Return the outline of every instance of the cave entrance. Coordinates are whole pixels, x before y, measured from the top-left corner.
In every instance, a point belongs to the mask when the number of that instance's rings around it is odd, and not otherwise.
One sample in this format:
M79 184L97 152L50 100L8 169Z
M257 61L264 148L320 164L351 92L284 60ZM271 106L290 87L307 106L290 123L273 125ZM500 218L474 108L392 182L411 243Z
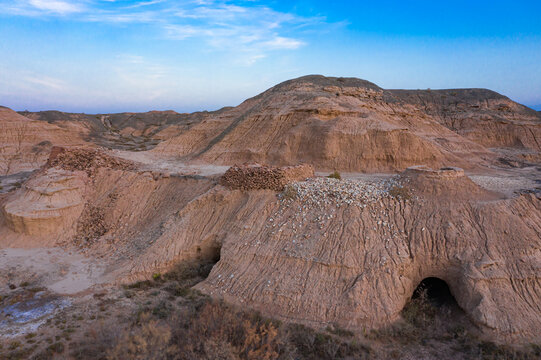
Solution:
M446 307L458 308L458 305L447 284L445 281L435 277L429 277L422 280L413 293L412 300L424 300L431 305L437 308Z
M197 246L197 258L196 262L198 263L199 271L199 275L204 278L207 278L210 272L214 266L220 259L221 248L221 244L217 242L214 242L202 247Z
M449 336L464 336L474 328L467 315L459 306L448 285L444 280L436 277L429 277L422 280L414 291L410 299L406 303L401 313L401 317L408 325L413 327L421 338L446 338Z

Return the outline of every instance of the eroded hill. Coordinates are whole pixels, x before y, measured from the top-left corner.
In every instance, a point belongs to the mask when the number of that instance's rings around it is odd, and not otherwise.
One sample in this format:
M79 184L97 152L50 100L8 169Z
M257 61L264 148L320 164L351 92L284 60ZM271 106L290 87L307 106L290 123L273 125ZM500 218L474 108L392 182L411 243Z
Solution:
M100 337L88 331L101 319L107 339L101 339L111 358L119 358L143 337L151 346L143 351L165 354L172 349L190 358L247 357L256 354L270 358L331 358L393 357L391 349L408 347L409 357L429 357L414 335L408 335L413 345L391 343L404 334L403 322L418 324L413 331L457 358L480 356L499 347L487 348L483 341L519 344L539 343L541 323L541 205L540 118L536 112L488 90L389 91L362 80L311 76L285 82L233 108L193 115L159 112L141 114L89 115L49 112L20 114L0 108L3 142L0 161L7 176L0 177L0 271L8 275L0 281L0 327L6 344L30 338L26 351L64 352L75 358L88 358L92 346L84 339ZM324 331L332 335L315 335L312 329L285 327L237 312L228 306ZM121 145L125 136L147 142L152 151ZM230 326L245 335L234 339L227 326L236 316L243 319L242 325ZM414 308L419 294L429 294L431 303ZM424 319L435 308L447 310L443 318ZM62 338L52 350L39 345L56 336ZM66 325L80 316L85 326ZM246 161L259 164L227 166ZM374 339L375 334L388 334L382 339ZM480 341L465 340L474 334ZM289 340L280 346L280 335Z

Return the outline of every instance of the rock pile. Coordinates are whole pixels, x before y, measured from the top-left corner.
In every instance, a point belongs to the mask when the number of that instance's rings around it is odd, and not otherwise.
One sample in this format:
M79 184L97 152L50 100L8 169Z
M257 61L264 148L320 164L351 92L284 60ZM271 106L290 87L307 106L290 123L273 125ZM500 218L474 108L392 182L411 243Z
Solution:
M314 170L311 165L303 164L295 166L279 167L271 167L258 164L245 164L240 166L236 165L227 170L225 174L220 179L220 184L233 189L251 190L260 189L268 189L276 191L282 191L288 183L295 181L303 180L314 176Z
M47 167L59 167L65 170L73 171L77 170L86 171L89 176L98 168L103 167L120 170L129 170L134 168L134 164L128 161L110 156L98 149L80 148L67 149L62 147L55 147L52 148L50 156L47 162Z
M332 178L312 178L305 181L290 183L281 195L282 201L286 202L294 200L298 200L306 206L320 208L329 205L334 205L338 207L342 205L360 205L375 202L383 198L390 196L389 191L396 187L400 187L401 183L398 176L389 179L381 181L370 182L354 180L339 180Z
M77 223L77 234L74 239L75 243L81 246L90 244L99 238L107 232L108 227L105 221L104 211L98 207L88 204L87 203Z

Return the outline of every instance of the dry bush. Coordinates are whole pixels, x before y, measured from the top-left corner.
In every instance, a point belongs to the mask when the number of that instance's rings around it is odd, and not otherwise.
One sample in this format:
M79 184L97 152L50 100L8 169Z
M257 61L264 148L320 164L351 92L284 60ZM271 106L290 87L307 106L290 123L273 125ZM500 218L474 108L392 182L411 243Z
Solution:
M137 294L141 306L130 318L131 324L122 328L119 324L90 331L84 343L76 344L77 354L71 354L77 359L170 359L174 360L219 359L227 360L278 359L361 359L416 358L426 355L425 350L435 344L441 359L465 358L486 359L536 359L541 355L541 347L534 347L521 351L481 340L449 312L434 305L427 296L426 289L408 303L402 313L403 320L382 329L370 332L364 339L349 331L335 326L329 326L324 333L299 324L283 324L279 321L267 319L254 311L242 309L205 296L189 287L201 280L204 272L197 263L184 263L168 273L134 286L127 286L126 291Z
M294 200L297 198L298 194L296 188L289 184L287 185L286 185L282 193L282 197L287 200Z
M239 312L221 302L209 301L189 317L189 321L180 322L179 326L174 332L174 343L182 355L181 358L189 359L210 358L209 350L215 351L215 344L229 344L223 349L228 349L224 358L258 359L269 360L278 358L279 350L279 332L276 325L272 322L263 320L259 317Z
M168 359L174 354L176 349L170 344L171 336L171 330L168 324L161 324L157 321L151 318L150 314L143 314L140 318L141 326L132 328L124 333L114 347L107 352L107 360L117 360L132 359L136 360L155 359L155 360Z
M340 180L342 179L341 174L337 171L335 169L335 171L327 176L328 178L332 178L335 179Z
M86 332L84 338L80 341L74 344L76 346L70 346L71 349L70 354L74 359L79 360L93 359L94 360L107 360L107 351L108 351L116 346L122 337L123 329L118 323L113 321L107 322L100 321L93 324Z

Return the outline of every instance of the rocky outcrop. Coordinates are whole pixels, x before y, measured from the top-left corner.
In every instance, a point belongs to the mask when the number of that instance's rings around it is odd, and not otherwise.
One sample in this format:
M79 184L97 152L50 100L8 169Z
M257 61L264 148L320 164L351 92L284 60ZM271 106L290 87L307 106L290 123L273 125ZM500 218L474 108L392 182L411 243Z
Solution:
M13 247L71 245L92 256L110 260L109 275L124 282L147 278L152 274L166 272L181 261L217 261L208 278L195 287L202 292L285 320L324 326L334 324L358 331L384 326L396 320L415 289L425 278L436 277L446 282L458 304L479 327L496 338L540 341L541 315L541 200L533 193L514 193L513 189L522 190L521 177L500 180L519 172L497 169L495 165L522 166L539 158L539 116L498 94L484 90L413 91L385 90L363 80L312 76L285 82L235 107L185 118L177 113L153 113L140 118L133 114L113 116L66 116L61 121L47 118L58 114L40 114L40 120L31 120L6 109L0 109L1 134L0 171L9 173L41 166L52 148L48 163L17 190L0 195L0 245ZM127 136L165 140L150 153L129 154L92 148L52 147L80 141L67 131L73 124L76 134L83 133L81 124L93 124L90 131L122 141ZM317 170L386 171L401 175L347 174L347 180L313 177L314 166ZM248 161L265 163L273 166L235 166L218 181L216 164L233 164ZM520 174L528 174L528 191L535 191L536 170L532 166ZM144 165L113 156L120 153L127 159L148 160ZM198 167L203 161L212 170L205 176ZM477 183L465 175L476 169ZM505 195L495 191L513 185ZM492 184L492 192L476 184ZM498 171L498 179L486 174ZM308 166L286 167L303 162Z
M223 165L252 162L281 166L307 163L319 170L362 171L401 171L410 166L424 164L434 168L449 166L459 166L468 170L494 164L503 158L505 163L520 166L541 161L541 119L537 112L492 91L483 89L419 90L387 90L367 81L351 78L335 78L319 76L306 76L282 83L233 108L224 108L219 111L179 114L174 111L91 115L54 112L20 113L45 125L72 129L84 134L85 138L105 147L135 151L150 150L159 155Z
M84 206L85 178L84 173L75 173L57 169L50 169L39 175L29 180L24 186L9 197L2 209L7 226L14 232L29 235L40 236L48 234L58 234L62 232L68 232L73 229L73 225L79 216Z
M314 168L310 165L302 165L283 167L279 168L273 167L263 166L259 164L247 164L239 166L234 166L227 170L225 174L220 179L220 184L233 189L253 190L258 189L268 189L276 191L282 191L287 184L296 181L300 181L314 176Z
M488 148L506 147L532 150L536 152L541 151L541 119L535 111L493 91L482 89L450 89L448 90L431 90L421 91L391 90L388 95L388 101L403 104L412 104L421 109L436 121L460 135L481 145Z

